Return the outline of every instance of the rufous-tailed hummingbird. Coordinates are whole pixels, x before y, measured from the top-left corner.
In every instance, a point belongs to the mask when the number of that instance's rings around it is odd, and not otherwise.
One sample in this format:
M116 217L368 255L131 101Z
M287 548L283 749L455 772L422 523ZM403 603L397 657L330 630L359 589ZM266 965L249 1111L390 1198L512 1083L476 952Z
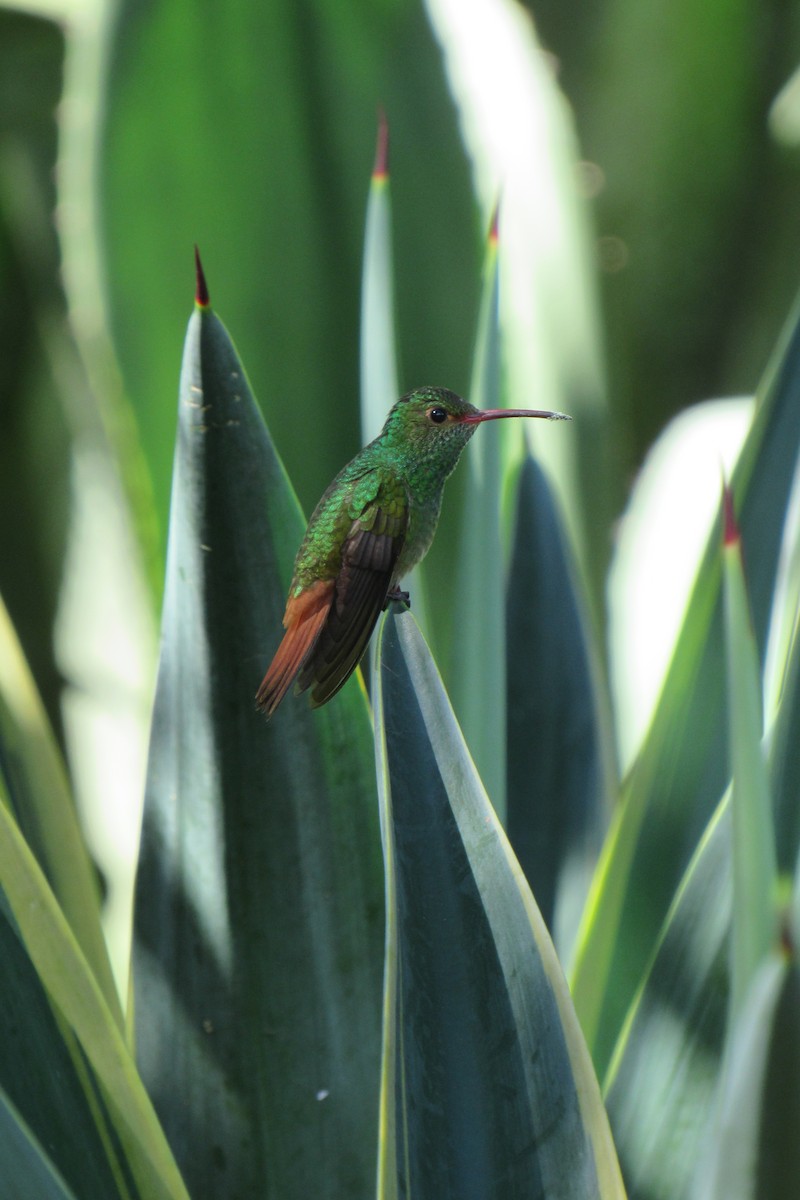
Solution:
M481 422L507 417L569 418L558 412L513 409L479 410L446 388L422 387L396 401L380 434L340 471L317 504L296 557L283 623L286 632L256 695L257 705L271 716L295 680L297 694L310 688L312 708L326 703L341 688L360 662L380 613L392 599L408 600L398 589L399 580L427 553L437 527L445 481L454 469L463 450Z

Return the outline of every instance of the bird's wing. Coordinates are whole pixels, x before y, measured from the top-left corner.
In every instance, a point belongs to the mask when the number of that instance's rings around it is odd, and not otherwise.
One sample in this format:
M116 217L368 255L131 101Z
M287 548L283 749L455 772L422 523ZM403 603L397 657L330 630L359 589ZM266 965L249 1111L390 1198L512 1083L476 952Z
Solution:
M383 480L378 483L373 497L355 518L343 545L341 567L334 582L333 597L325 620L299 671L296 691L311 689L311 703L314 708L322 705L338 691L359 663L384 604L393 579L394 572L406 535L408 520L408 499L403 485L396 480Z
M256 695L256 704L270 717L283 699L322 629L334 596L334 579L317 581L298 595L289 598L283 622L286 632L261 684Z

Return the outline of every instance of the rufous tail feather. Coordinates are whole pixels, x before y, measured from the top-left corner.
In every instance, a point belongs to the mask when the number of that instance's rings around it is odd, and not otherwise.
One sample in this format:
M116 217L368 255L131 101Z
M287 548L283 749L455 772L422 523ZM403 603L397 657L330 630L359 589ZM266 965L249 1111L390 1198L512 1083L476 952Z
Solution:
M256 704L270 718L288 691L320 634L327 618L334 593L334 580L320 580L296 597L291 597L287 603L283 621L286 632L256 694Z

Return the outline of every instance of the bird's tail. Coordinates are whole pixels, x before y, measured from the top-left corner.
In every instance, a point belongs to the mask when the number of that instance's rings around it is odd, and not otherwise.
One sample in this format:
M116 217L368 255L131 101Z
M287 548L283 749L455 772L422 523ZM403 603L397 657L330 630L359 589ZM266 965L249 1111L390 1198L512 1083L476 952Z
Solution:
M256 704L270 718L288 691L319 636L327 618L334 593L334 580L320 580L296 597L289 597L283 621L286 632L256 694Z

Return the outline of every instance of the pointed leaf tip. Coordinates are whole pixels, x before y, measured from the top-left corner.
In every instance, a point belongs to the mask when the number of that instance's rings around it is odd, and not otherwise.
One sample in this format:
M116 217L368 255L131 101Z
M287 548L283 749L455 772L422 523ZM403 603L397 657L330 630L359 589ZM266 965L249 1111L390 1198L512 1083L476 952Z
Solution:
M389 129L386 114L383 106L378 107L378 125L375 158L373 170L373 178L384 178L389 176Z
M740 541L740 531L735 517L732 490L728 482L723 483L723 540L725 546L734 545Z
M196 244L194 248L196 279L196 286L195 301L197 305L202 308L208 308L210 305L210 299L198 247Z
M796 947L794 934L791 922L791 912L784 910L779 913L779 942L780 952L787 961L793 961L796 954Z
M499 216L500 202L498 198L495 204L491 221L488 240L490 244L497 245L499 238Z

